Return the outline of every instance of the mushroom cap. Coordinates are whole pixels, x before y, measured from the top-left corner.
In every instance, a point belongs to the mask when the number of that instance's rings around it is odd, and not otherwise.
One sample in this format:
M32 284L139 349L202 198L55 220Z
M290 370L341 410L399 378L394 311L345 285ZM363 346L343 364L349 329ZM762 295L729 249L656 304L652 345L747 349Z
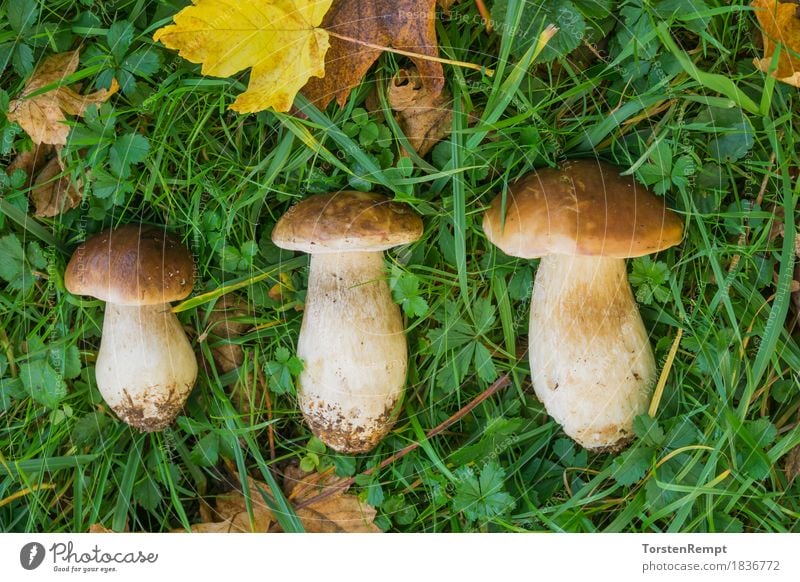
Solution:
M553 254L626 258L647 255L678 244L682 240L683 226L679 216L666 208L662 198L656 196L627 176L620 176L618 168L597 160L576 160L559 169L542 169L530 173L508 188L504 225L501 216L502 194L496 197L484 216L483 227L488 239L508 255L526 258L536 258Z
M90 238L76 249L66 269L64 282L68 291L73 294L93 296L104 301L120 305L137 306L162 304L182 299L191 293L194 283L194 263L191 255L186 247L160 227L130 223L115 230L106 230Z
M272 241L281 248L309 253L358 252L383 251L392 247L413 242L423 234L422 219L406 205L393 201L379 194L354 191L343 191L339 193L314 195L291 207L277 223L272 233Z

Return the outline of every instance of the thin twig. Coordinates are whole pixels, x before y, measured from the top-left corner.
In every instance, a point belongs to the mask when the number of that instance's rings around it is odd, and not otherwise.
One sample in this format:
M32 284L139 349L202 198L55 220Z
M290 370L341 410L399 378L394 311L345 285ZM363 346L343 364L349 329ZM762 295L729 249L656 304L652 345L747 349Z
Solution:
M453 424L468 414L481 403L492 396L501 389L511 384L510 375L506 373L470 402L450 417L426 433L426 440L431 438L441 433ZM347 489L356 481L357 475L343 480L339 483L330 485L320 494L297 504L294 508L298 510L316 503ZM365 471L361 475L367 476L388 466L421 446L419 442L414 442L387 458L378 465Z

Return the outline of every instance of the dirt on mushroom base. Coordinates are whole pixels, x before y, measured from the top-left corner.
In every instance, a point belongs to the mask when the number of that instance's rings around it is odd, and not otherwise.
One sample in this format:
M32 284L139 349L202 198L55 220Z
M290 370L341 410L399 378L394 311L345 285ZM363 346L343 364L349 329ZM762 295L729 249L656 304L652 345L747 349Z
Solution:
M114 407L114 411L122 421L138 429L142 432L156 432L162 430L171 424L183 408L183 400L177 396L186 390L180 392L176 383L168 386L166 391L162 390L157 386L148 386L144 391L139 403L135 402L127 390L123 389L124 398L121 403ZM151 414L153 410L157 411L155 415ZM189 391L191 386L186 386Z
M355 424L343 413L340 406L318 400L312 401L303 407L303 417L315 436L332 448L338 451L353 454L366 452L374 448L392 428L396 421L399 399L388 404L381 415L374 418L369 425ZM361 418L361 413L355 413L355 418Z

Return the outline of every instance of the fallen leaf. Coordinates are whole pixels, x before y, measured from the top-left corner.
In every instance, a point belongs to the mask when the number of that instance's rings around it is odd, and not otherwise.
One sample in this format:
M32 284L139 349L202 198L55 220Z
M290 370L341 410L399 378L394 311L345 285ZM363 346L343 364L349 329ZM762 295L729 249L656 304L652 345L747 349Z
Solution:
M252 525L247 513L244 497L239 491L217 496L214 509L207 507L201 510L201 515L206 521L193 525L190 531L198 533L229 533L281 531L272 513L264 502L261 492L269 492L268 486L261 481L249 479L249 489L253 510L253 520ZM381 531L373 522L377 511L356 496L337 489L332 495L295 510L307 533L355 532L364 533L377 533ZM299 505L317 496L328 487L336 487L339 480L331 473L304 473L295 464L286 468L283 491L294 505ZM180 533L186 530L173 530Z
M90 525L88 533L118 533L111 529L106 527L100 523L97 523ZM128 533L130 532L126 519L126 522L121 533Z
M234 2L223 0L194 0L194 5L185 8L174 16L174 24L157 30L153 38L171 49L177 49L182 57L194 63L202 63L202 74L227 77L252 67L248 89L236 98L230 108L240 113L256 112L271 107L277 111L288 111L297 93L310 77L325 75L325 55L329 47L328 33L319 26L333 0L241 0Z
M216 344L212 349L212 356L223 373L236 368L242 364L245 355L240 345L232 342L249 328L251 324L235 321L249 314L248 303L237 294L228 294L221 297L216 303L208 319L209 330L208 335L212 338L211 343Z
M74 183L68 174L57 177L63 170L62 162L57 152L38 174L33 185L30 195L35 207L35 215L41 217L53 217L78 206L82 198L80 190L82 186L80 182Z
M334 533L338 532L361 533L377 533L381 531L374 523L376 509L360 500L357 496L346 493L346 489L338 489L338 480L332 472L320 473L305 473L297 465L291 465L286 468L284 479L284 490L290 502L297 504L311 499L331 487L337 488L333 494L298 510L297 514L303 524L305 531L311 533Z
M51 217L56 216L78 205L82 198L81 190L83 185L80 180L73 182L68 175L57 177L64 169L63 163L60 157L60 146L55 148L49 144L37 144L32 151L19 153L6 170L9 175L19 169L24 171L27 175L26 186L30 191L30 198L34 203L36 216L43 217Z
M459 1L457 0L437 0L437 3L445 14L448 14L453 5Z
M787 480L789 486L791 486L795 478L800 477L800 445L797 445L787 454L784 465L784 470ZM800 415L798 415L798 419L800 419Z
M59 83L77 70L79 59L79 50L52 55L39 64L25 85L22 95L9 104L8 118L21 126L36 144L65 145L70 129L66 122L66 115L82 116L89 105L104 102L118 90L118 83L113 79L111 89L103 89L87 95L81 95L64 85L59 86L42 93L33 94L49 85Z
M274 301L278 303L282 303L290 297L295 290L293 287L291 277L288 273L283 272L278 275L278 282L269 289L268 296Z
M51 156L53 151L53 146L49 144L39 144L34 146L34 149L30 151L19 153L16 157L6 169L7 174L10 175L18 169L24 170L28 177L26 184L27 187L32 187L36 176L44 167L47 163Z
M359 85L364 76L383 50L369 47L345 40L341 36L378 46L410 51L423 56L438 57L438 47L435 28L435 0L336 0L323 20L322 27L331 32L330 49L325 57L325 76L321 78L311 78L301 92L320 109L324 109L334 97L340 106L344 105L352 89ZM444 87L443 69L440 63L417 57L412 57L427 91L432 96L438 95Z
M751 6L756 9L755 14L761 28L764 48L764 58L754 60L755 67L764 72L768 72L777 43L782 44L777 69L771 73L778 80L796 87L800 87L800 59L790 53L800 53L800 18L798 14L798 4L794 2L777 2L773 0L753 0Z
M450 134L452 127L451 97L446 90L432 92L426 87L417 70L412 68L399 70L391 81L387 94L388 104L396 112L396 118L411 146L420 156L425 156L438 141Z
M250 323L236 321L250 314L249 304L240 295L233 293L222 296L217 302L208 319L208 330L204 335L212 346L211 350L214 360L220 371L224 373L239 367L244 361L244 350L235 340L251 327ZM256 380L251 372L240 376L235 382L228 385L231 398L240 413L247 415L261 407L265 399L264 391L266 387Z
M793 448L788 454L785 461L784 469L788 484L791 485L795 478L800 477L800 445Z

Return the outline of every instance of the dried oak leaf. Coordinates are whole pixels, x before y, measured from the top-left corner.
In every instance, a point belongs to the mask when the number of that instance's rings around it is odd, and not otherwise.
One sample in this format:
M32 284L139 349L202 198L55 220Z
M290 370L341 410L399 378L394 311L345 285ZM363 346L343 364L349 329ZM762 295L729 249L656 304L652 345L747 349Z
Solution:
M260 480L248 479L254 519L251 525L246 509L243 494L237 491L216 497L215 509L206 507L200 514L206 521L192 526L191 531L198 533L229 533L281 531L272 513L263 501L262 492L269 492L268 486ZM330 496L296 510L306 532L313 533L358 532L362 533L381 532L373 522L377 511L353 495L347 494L345 489L340 489ZM304 473L294 464L287 468L284 483L284 489L289 501L296 505L314 498L328 487L335 487L337 479L328 473ZM181 533L185 530L174 530Z
M236 2L225 0L193 0L193 5L185 8L174 16L174 24L157 30L153 38L171 49L177 49L182 57L194 63L202 63L202 74L227 77L252 67L248 89L236 98L230 108L240 113L257 112L271 107L277 111L288 111L297 93L310 77L325 75L325 55L329 47L328 33L318 26L334 0L240 0Z
M798 5L794 2L777 2L773 0L753 0L751 6L755 8L755 14L761 28L764 47L764 58L754 60L755 67L764 72L768 72L777 43L782 43L777 69L771 74L779 80L796 87L800 87L800 59L790 53L800 53L800 18L798 18Z
M452 127L452 119L451 98L446 89L432 93L424 84L415 68L402 69L393 77L387 92L388 103L396 113L396 118L411 146L420 156L426 155L438 141L450 134Z
M438 56L438 47L435 28L435 14L436 0L372 0L368 2L361 0L335 0L332 7L323 20L322 27L331 32L330 49L325 57L325 77L310 79L301 92L320 109L324 109L332 99L336 99L340 106L344 105L352 89L359 85L364 76L383 50L345 40L336 35L350 38L379 47L390 47L425 56ZM440 63L419 58L411 57L418 70L427 91L432 95L438 95L444 87L443 69Z
M43 93L33 94L49 85L59 83L77 70L79 59L79 50L52 55L41 62L26 83L22 95L9 104L8 118L21 126L36 144L65 145L70 129L66 122L66 115L82 116L89 105L104 102L118 90L118 83L113 79L111 89L103 89L87 95L81 95L64 85L56 87Z

